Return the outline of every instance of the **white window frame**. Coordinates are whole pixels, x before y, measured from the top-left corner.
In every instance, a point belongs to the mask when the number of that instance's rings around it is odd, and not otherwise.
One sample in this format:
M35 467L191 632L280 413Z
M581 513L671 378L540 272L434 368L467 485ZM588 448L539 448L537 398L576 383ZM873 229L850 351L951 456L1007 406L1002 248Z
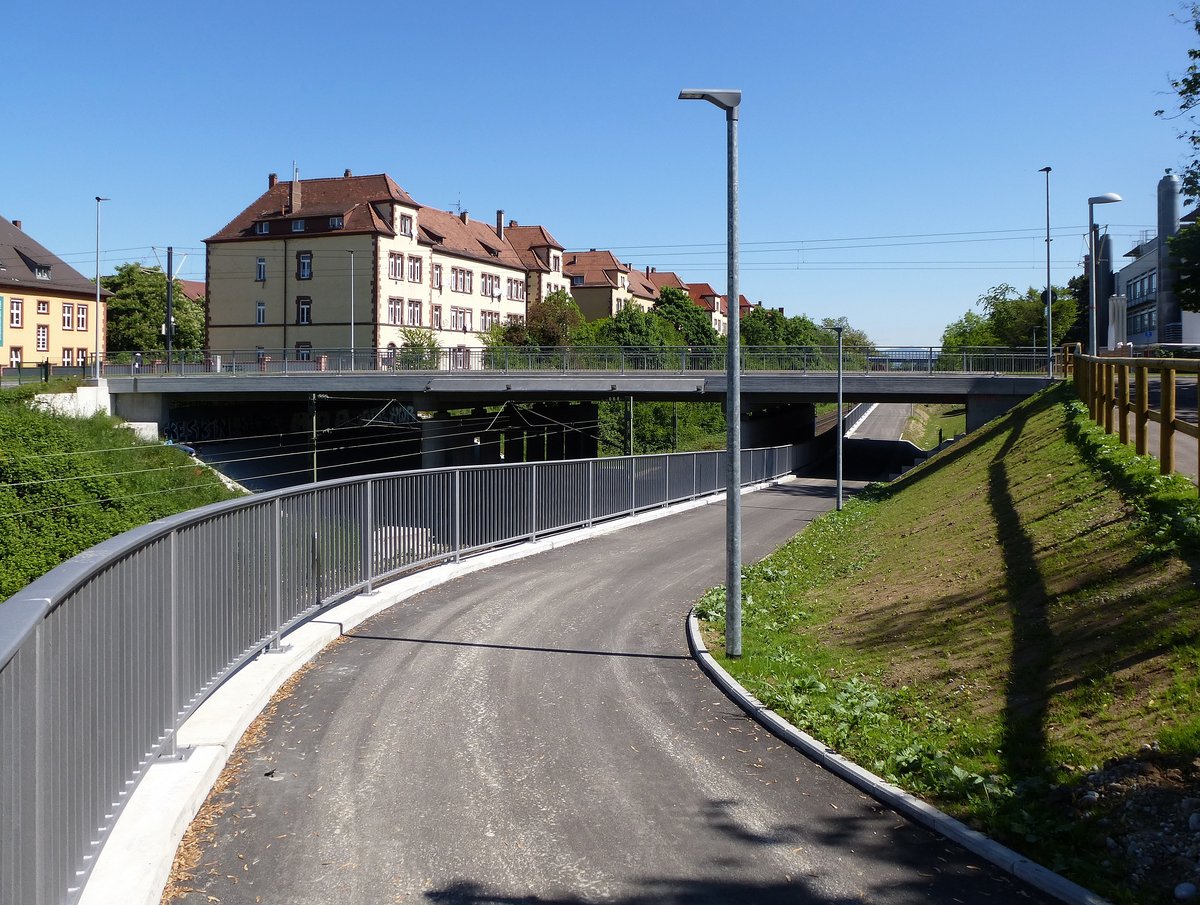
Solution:
M38 315L48 315L50 312L50 302L46 300L38 300L36 304L36 310Z
M22 364L23 348L15 346L10 348L10 367L20 367Z
M434 304L431 309L431 328L437 330L442 330L442 306L439 304Z
M256 304L255 320L256 326L262 326L266 325L266 305L265 301L258 300Z
M413 219L411 215L405 214L399 215L399 225L398 232L407 237L412 237L413 233Z
M441 290L443 277L442 266L441 264L432 264L432 288L439 290Z
M77 304L75 311L75 320L76 330L85 331L88 329L88 306L83 304Z
M70 367L74 362L74 349L70 347L63 347L60 360L63 367Z
M344 218L341 216L331 216L329 219L329 229L342 229L344 226Z
M299 325L312 325L312 299L309 297L298 297L296 301L297 312L296 313L296 323Z
M407 275L408 281L418 283L422 282L423 274L423 262L422 258L415 256L408 256L407 261Z
M307 341L298 341L295 347L297 361L312 361L312 343Z
M389 252L388 265L388 274L390 279L397 280L402 280L404 268L404 254L397 252Z
M74 303L63 303L62 308L62 329L66 331L74 330Z
M44 324L40 324L36 326L36 350L39 352L47 352L49 345L49 326Z
M265 235L270 233L270 222L257 222L255 225L255 233L258 235Z
M420 327L422 324L422 304L420 300L416 299L408 299L406 307L406 322L408 326Z
M9 324L10 328L21 328L23 325L23 299L14 298L10 300L10 313Z
M266 271L267 263L265 257L258 257L256 260L256 275L255 280L258 282L266 282Z
M305 220L301 217L300 219L296 219L291 222L291 232L305 232Z
M297 258L297 279L302 280L311 280L313 276L313 252L299 252Z
M86 347L80 347L75 349L76 359L76 364L81 367L87 365L88 351Z
M404 299L399 297L388 297L387 322L390 325L403 325L404 303Z

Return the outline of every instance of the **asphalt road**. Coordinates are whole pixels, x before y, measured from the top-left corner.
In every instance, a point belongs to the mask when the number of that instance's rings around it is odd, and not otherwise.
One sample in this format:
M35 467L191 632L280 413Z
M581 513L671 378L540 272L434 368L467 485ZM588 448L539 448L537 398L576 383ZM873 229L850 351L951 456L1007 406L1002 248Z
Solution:
M903 436L903 431L912 412L913 406L909 403L879 403L854 429L852 436L866 439L889 440L898 440Z
M723 578L724 507L712 505L467 576L413 598L367 622L318 658L275 712L221 800L223 814L207 813L213 835L187 903L533 903L873 903L1049 901L987 864L878 805L761 730L716 690L687 655L683 618L698 594ZM760 558L832 504L832 488L826 480L799 483L747 496L743 503L745 560Z

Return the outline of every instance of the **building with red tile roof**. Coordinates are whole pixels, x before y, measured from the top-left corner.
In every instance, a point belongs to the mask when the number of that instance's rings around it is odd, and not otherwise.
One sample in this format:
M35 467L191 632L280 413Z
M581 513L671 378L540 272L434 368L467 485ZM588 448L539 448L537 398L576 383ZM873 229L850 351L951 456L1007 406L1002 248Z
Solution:
M566 252L564 258L563 271L570 279L571 292L586 320L595 320L613 316L628 305L634 304L645 310L650 310L657 295L657 290L650 281L634 271L630 266L619 261L611 251L592 249L586 252Z
M563 271L563 246L542 226L521 226L514 220L510 220L503 234L519 255L528 275L527 296L529 302L540 302L553 291L569 291L569 280Z

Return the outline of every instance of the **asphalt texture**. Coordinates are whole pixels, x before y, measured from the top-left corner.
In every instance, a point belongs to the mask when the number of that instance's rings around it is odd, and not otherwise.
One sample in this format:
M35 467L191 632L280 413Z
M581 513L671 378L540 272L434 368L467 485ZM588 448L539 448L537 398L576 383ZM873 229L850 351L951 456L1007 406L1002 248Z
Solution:
M582 903L786 903L1048 902L1045 896L879 805L764 731L712 685L689 656L683 631L686 612L703 590L724 580L724 506L711 505L466 576L414 597L362 625L318 657L266 722L231 784L204 814L212 833L186 903ZM811 479L744 497L744 561L759 559L833 505L832 481Z

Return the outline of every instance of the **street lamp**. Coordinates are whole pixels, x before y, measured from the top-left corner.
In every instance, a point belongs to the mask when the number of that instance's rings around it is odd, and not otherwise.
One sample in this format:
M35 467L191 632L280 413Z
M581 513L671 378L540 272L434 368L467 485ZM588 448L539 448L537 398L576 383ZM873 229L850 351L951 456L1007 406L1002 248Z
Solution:
M96 209L96 301L93 315L95 323L95 377L98 383L101 375L100 364L100 330L101 310L100 261L100 204L111 199L95 195Z
M685 89L679 93L679 99L706 100L725 111L727 123L728 223L727 246L727 278L728 312L726 388L727 447L726 534L727 573L726 578L726 654L730 657L740 657L742 653L741 528L740 344L740 299L738 283L738 210L737 131L741 91L729 89Z
M1089 256L1090 260L1089 277L1089 304L1090 316L1089 355L1097 355L1097 298L1096 275L1096 250L1094 218L1094 205L1099 204L1113 203L1122 201L1121 196L1112 192L1088 198L1089 214Z
M1053 341L1052 318L1051 251L1050 218L1050 178L1051 166L1045 166L1038 171L1045 174L1046 190L1046 304L1045 310L1047 326L1046 330L1047 348L1047 373L1048 379L1053 379ZM1036 347L1036 338L1034 343Z

